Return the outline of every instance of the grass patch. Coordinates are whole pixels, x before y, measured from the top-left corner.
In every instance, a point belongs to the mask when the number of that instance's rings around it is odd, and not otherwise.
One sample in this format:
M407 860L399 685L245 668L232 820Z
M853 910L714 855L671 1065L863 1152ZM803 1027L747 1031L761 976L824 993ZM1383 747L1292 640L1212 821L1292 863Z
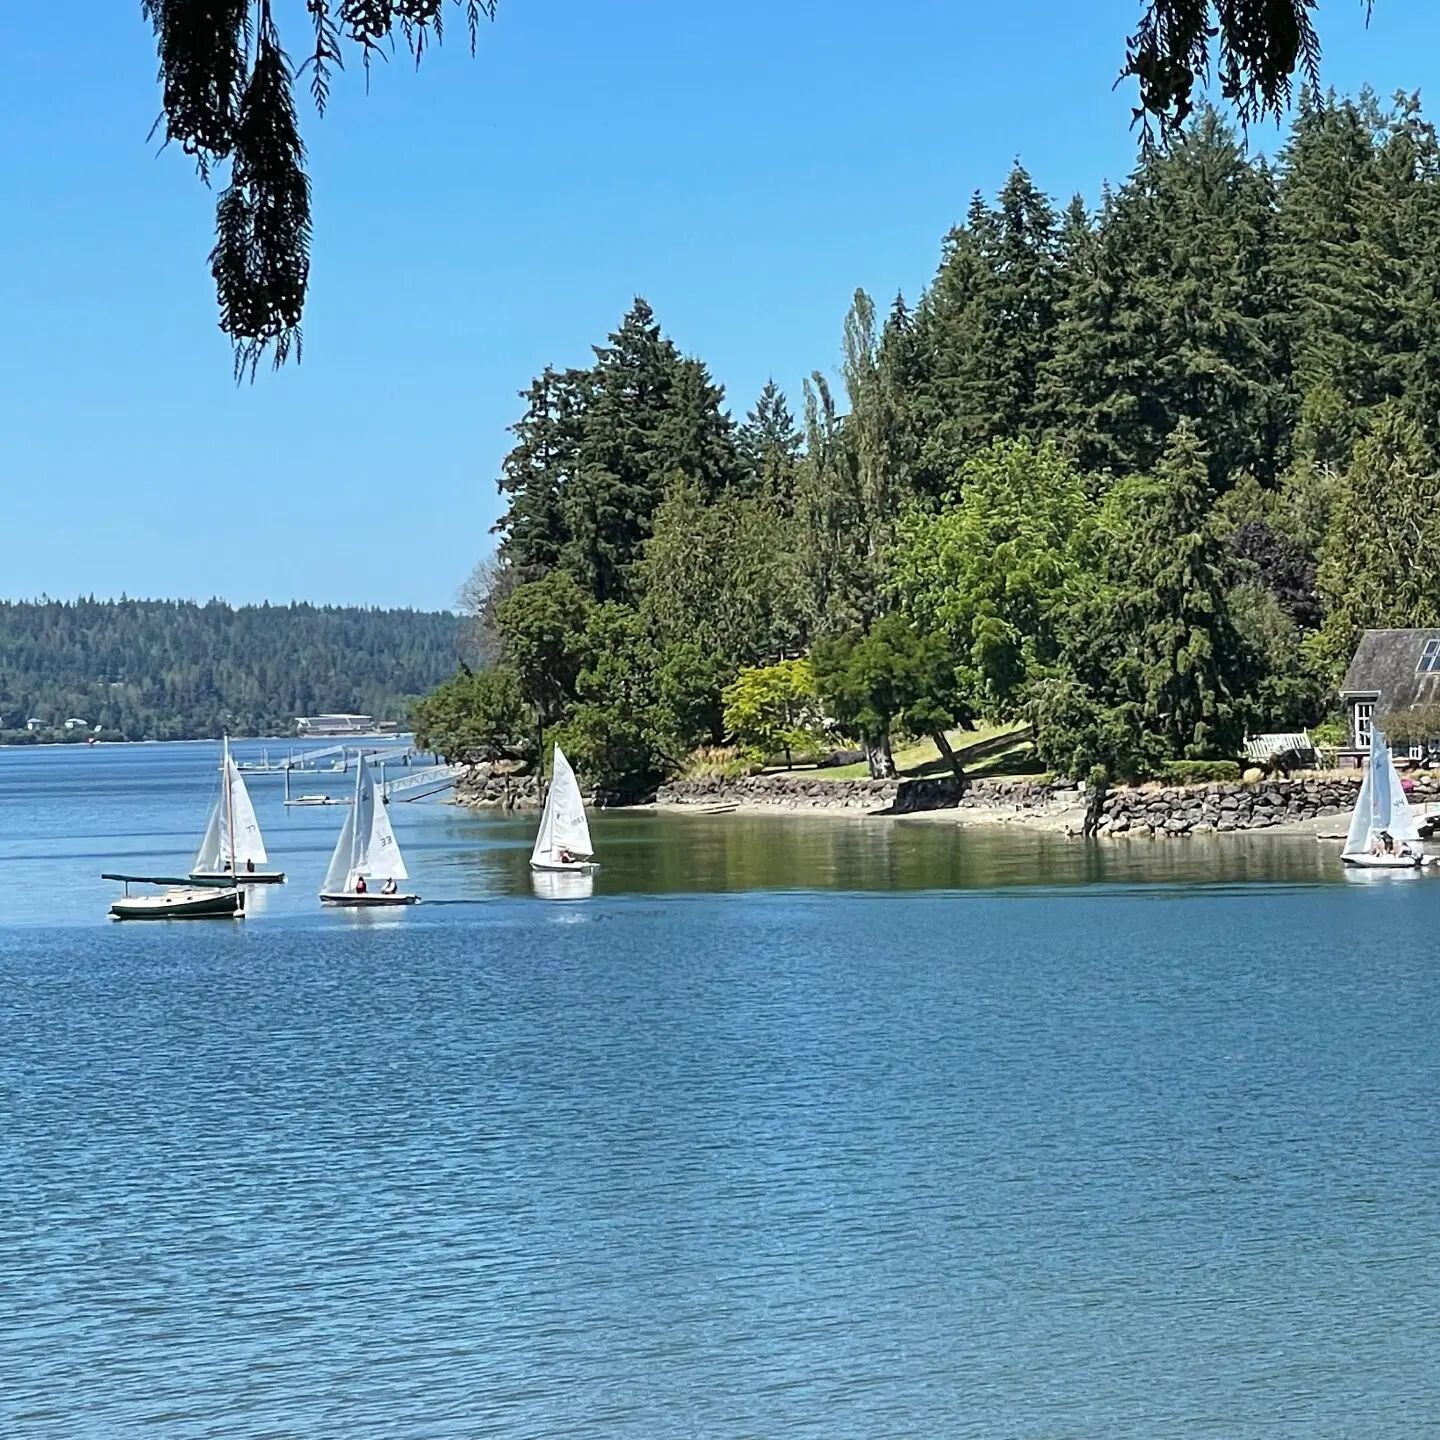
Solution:
M942 777L952 773L949 764L940 754L932 739L927 737L895 749L894 756L898 770L902 778ZM1005 756L991 756L972 768L965 762L965 753L969 748L1011 733L1021 736L1026 727L1013 724L979 726L976 730L954 730L947 732L947 737L966 771L977 776L993 772L988 768ZM766 773L792 775L808 779L839 780L869 778L868 766L863 761L854 764L828 767L798 767L790 770L778 769ZM1021 742L1016 745L1030 748L1028 741Z

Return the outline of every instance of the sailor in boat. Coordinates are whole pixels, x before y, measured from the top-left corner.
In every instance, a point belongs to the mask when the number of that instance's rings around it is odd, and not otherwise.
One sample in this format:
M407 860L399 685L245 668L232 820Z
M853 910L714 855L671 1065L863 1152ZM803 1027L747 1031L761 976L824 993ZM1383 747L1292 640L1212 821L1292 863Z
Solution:
M557 857L560 863L568 865L574 863L574 856L567 848L561 847L557 853Z
M253 859L247 858L246 863L246 872L250 874L255 874L255 867Z
M367 885L363 875L358 875L355 880L354 891L358 896L367 893Z
M382 895L393 895L398 893L398 886L395 879L392 877L387 879L382 887Z

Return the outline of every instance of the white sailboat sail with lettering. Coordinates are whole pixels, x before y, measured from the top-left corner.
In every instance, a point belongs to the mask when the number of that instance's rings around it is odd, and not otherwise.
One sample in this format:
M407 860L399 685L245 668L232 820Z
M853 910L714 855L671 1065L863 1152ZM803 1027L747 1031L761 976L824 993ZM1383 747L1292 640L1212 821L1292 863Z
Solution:
M560 871L591 870L595 868L594 850L579 784L573 769L557 744L553 752L552 778L530 862L532 869Z
M210 813L205 832L191 868L192 876L234 875L248 883L277 882L285 878L280 872L264 870L269 860L258 818L243 778L230 754L227 737L222 743L219 793Z
M331 904L359 905L414 904L419 896L399 890L399 884L410 878L384 802L377 791L363 755L357 758L355 796L347 814L323 884L321 899Z
M1370 757L1348 831L1342 856L1343 863L1364 868L1412 869L1424 864L1417 824L1383 734L1372 727Z

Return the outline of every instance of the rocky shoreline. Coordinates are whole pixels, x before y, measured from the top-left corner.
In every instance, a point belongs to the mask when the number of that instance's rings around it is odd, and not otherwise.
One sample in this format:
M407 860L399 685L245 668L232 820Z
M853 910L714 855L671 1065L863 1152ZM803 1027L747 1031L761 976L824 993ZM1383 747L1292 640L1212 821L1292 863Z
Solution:
M1017 813L1051 813L1073 807L1081 801L1082 791L1072 783L1013 779L979 780L962 787L954 778L879 780L812 780L796 775L758 775L730 778L677 779L661 787L654 802L661 807L765 806L790 810L840 811L904 814L941 810L1008 810Z
M653 803L657 809L698 812L777 812L819 815L952 817L961 824L1017 823L1078 830L1087 801L1083 787L1068 782L1025 779L980 779L962 787L954 778L826 780L774 774L673 780L660 788ZM1359 775L1322 775L1172 787L1156 784L1112 789L1103 804L1098 834L1115 838L1179 838L1187 835L1291 829L1322 817L1348 815L1357 800ZM457 786L457 803L477 808L534 809L540 804L536 777L476 774ZM1440 803L1440 778L1416 776L1411 799L1418 805Z

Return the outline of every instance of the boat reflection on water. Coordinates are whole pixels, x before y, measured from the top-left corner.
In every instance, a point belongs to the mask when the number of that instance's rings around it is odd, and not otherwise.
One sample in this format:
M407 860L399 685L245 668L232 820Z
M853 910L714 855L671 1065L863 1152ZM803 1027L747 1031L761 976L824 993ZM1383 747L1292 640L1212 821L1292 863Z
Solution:
M590 899L594 892L594 872L566 872L537 870L530 873L535 896L544 900L567 901Z

